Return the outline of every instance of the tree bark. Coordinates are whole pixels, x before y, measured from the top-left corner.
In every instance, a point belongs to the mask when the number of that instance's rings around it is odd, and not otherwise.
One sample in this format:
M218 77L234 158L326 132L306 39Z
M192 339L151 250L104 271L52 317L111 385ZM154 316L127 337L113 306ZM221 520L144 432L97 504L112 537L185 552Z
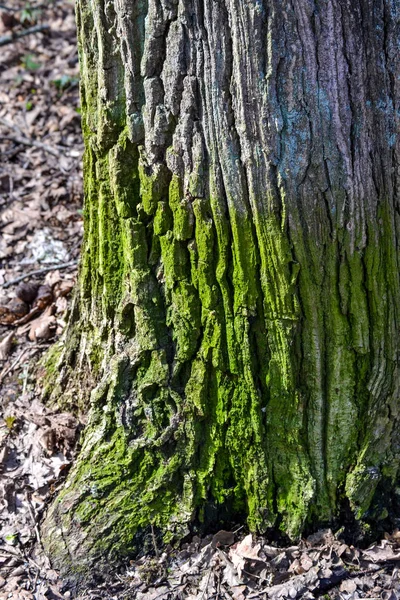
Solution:
M81 67L82 113L85 142L85 232L78 290L63 352L52 358L52 368L59 378L53 395L91 410L82 450L64 489L54 503L43 526L43 539L56 567L84 576L91 567L140 550L153 526L166 540L185 535L191 523L215 524L243 515L254 532L276 527L292 538L322 523L338 522L349 510L357 521L384 520L398 508L399 424L399 234L400 4L391 0L77 0L77 14Z

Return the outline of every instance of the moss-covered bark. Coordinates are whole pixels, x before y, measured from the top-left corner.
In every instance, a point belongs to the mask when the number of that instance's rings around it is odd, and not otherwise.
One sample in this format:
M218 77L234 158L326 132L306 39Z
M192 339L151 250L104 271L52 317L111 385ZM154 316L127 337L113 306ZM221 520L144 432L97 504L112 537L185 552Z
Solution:
M85 138L85 233L79 287L63 351L52 358L52 371L59 374L53 396L90 412L80 457L43 525L43 540L55 564L67 573L85 574L93 565L140 550L148 530L154 526L166 540L184 535L190 523L206 523L244 515L252 531L276 527L292 537L322 522L332 522L349 506L356 519L386 519L398 493L399 333L400 329L398 163L400 9L389 0L377 3L324 1L160 0L77 0L81 64L83 129Z

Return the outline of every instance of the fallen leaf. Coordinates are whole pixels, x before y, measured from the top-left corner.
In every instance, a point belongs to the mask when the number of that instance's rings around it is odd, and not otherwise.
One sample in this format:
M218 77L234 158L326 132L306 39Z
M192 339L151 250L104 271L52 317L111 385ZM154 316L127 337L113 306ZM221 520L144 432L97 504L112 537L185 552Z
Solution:
M214 535L212 541L212 547L215 548L222 546L231 546L234 542L234 534L231 532L223 530L221 530Z
M54 293L56 297L64 297L68 295L72 290L74 286L74 281L66 280L61 281L57 282L54 288Z
M258 555L261 548L260 544L253 545L253 539L251 533L240 542L236 546L231 548L229 552L229 557L236 570L238 574L239 579L242 579L242 574L245 568L247 561L252 560L256 560L260 561Z
M390 545L386 546L378 546L376 545L366 550L362 551L362 557L375 563L379 562L394 561L400 561L400 552L394 552L392 547Z
M313 546L328 545L332 545L335 540L334 536L331 529L324 529L326 530L321 530L311 535L307 538L307 542Z
M0 361L2 361L6 360L10 352L12 345L12 340L14 336L14 332L10 332L0 343Z
M258 556L261 548L260 544L253 545L253 541L252 534L249 534L240 542L235 546L237 547L230 549L233 553L243 558L254 560L252 559L260 560Z
M15 291L16 296L28 304L31 304L35 299L38 293L39 284L27 282L23 282L17 287Z
M24 317L29 311L29 309L26 303L18 298L13 298L5 305L0 305L0 323L5 325L12 324Z
M40 286L37 291L37 295L33 304L33 308L38 308L39 310L43 310L52 303L53 299L53 295L52 290L50 286L45 284Z
M342 592L346 592L351 594L355 592L357 588L357 586L355 582L351 580L346 580L342 582L340 586L340 591Z
M36 341L42 339L47 339L51 338L54 334L57 326L57 321L55 316L51 314L53 308L51 305L42 315L33 321L32 321L28 337L32 341Z

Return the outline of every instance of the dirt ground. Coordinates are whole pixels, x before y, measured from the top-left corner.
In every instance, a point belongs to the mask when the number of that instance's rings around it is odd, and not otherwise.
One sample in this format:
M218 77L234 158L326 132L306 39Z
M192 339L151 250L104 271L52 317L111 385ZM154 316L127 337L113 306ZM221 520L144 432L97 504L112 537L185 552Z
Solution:
M82 425L73 414L55 412L42 403L38 365L43 354L62 335L76 278L82 233L82 182L81 161L83 146L80 129L79 81L73 2L56 0L42 4L8 0L7 5L0 5L0 439L0 599L38 600L55 598L164 600L175 598L199 599L330 598L334 599L373 598L391 600L400 599L400 532L388 532L382 540L365 549L355 547L345 540L341 531L323 530L293 546L278 547L265 538L248 535L240 524L231 531L219 531L201 539L195 535L175 548L154 549L153 555L127 562L101 582L76 595L52 568L51 561L41 550L40 522L49 504L63 484L74 457L74 451Z

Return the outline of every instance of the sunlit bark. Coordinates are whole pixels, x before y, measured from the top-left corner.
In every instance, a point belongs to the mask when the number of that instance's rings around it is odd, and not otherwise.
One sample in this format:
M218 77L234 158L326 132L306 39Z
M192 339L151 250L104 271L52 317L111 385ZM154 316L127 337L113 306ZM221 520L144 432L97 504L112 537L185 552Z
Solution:
M57 567L83 575L88 567L140 550L152 525L166 540L184 535L190 526L215 524L244 515L251 530L263 531L274 526L294 538L306 528L339 521L345 515L371 522L391 516L396 507L399 454L399 231L400 5L392 0L148 0L77 0L82 83L82 107L85 142L85 234L79 288L64 351L52 363L59 375L54 395L86 409L90 403L90 416L81 453L64 489L50 511L43 529L44 542Z

